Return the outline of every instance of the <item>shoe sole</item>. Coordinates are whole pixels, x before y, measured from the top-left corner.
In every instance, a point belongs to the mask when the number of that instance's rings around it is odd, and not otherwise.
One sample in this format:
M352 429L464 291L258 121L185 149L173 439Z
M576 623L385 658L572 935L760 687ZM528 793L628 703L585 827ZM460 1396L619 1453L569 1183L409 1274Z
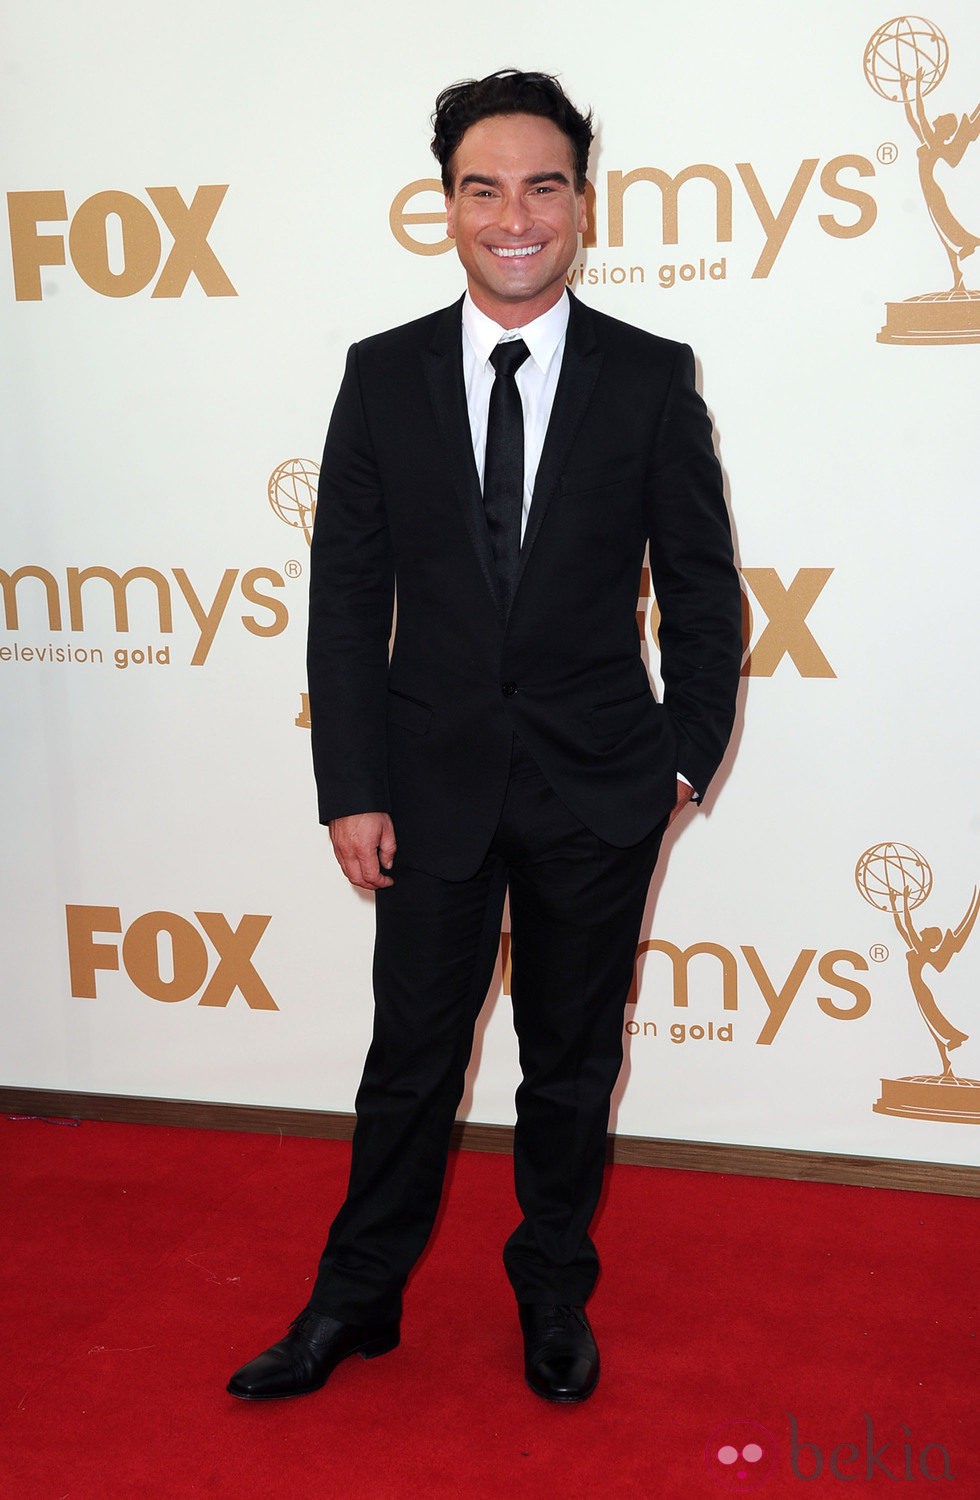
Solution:
M594 1392L598 1384L599 1373L589 1387L581 1392L564 1394L551 1392L538 1388L525 1376L528 1387L536 1396L553 1404L573 1404L580 1403L588 1399Z

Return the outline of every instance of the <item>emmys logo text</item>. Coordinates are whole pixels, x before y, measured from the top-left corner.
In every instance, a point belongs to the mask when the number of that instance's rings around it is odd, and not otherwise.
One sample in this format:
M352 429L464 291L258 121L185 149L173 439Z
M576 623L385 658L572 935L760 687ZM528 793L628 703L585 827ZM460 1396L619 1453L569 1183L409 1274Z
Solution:
M198 634L190 658L190 666L204 665L234 596L259 610L258 614L247 610L238 616L244 629L256 637L278 637L288 626L289 614L284 602L266 590L284 590L287 582L277 570L263 567L224 570L216 588L199 590L182 567L171 569L173 585L163 572L150 566L136 566L121 574L103 566L67 567L63 586L50 569L28 564L10 572L0 568L0 591L3 601L4 626L8 632L21 631L21 611L29 594L32 632L45 620L48 632L63 632L66 616L70 632L80 633L91 628L93 614L104 629L111 624L117 634L155 630L165 635L174 633L175 599L184 606ZM0 645L0 662L100 665L106 660L101 647L44 642L35 638L27 644ZM116 667L170 665L170 645L145 644L142 633L138 648L115 648L111 658ZM131 597L138 600L138 626L130 626ZM133 597L129 592L134 584L139 586Z
M586 183L587 227L582 239L583 250L598 247L602 233L604 248L621 249L627 241L626 197L630 196L630 245L642 234L644 244L657 243L654 233L656 206L660 208L659 245L676 245L681 237L681 189L694 182L707 183L713 196L714 244L732 243L735 219L735 183L730 173L712 163L695 163L672 175L660 167L640 166L627 171L607 170L603 184ZM790 183L764 184L750 162L735 163L738 184L749 208L764 235L751 276L758 279L768 278L816 178L823 197L815 217L821 229L832 238L847 239L866 234L877 220L876 200L857 183L875 176L875 164L864 155L844 153L822 164L818 156L802 159ZM398 190L389 209L390 231L400 246L413 254L431 256L448 252L455 242L446 236L435 240L416 236L415 227L446 225L442 183L436 178L419 178ZM679 281L725 280L727 268L723 260L710 265L662 266L658 272L658 284L667 288ZM617 267L593 274L582 264L568 272L569 284L605 282L620 284L645 281L644 267ZM698 188L684 199L699 211Z
M744 966L731 949L711 941L697 942L683 949L665 938L642 940L636 951L633 981L626 1003L629 1007L638 1005L640 981L648 963L647 955L656 954L669 960L669 971L661 968L646 981L654 995L660 995L663 976L669 972L669 997L673 1009L689 1010L693 989L697 1005L720 1000L726 1021L707 1020L704 1024L675 1021L665 1028L655 1020L627 1019L624 1030L632 1037L659 1038L663 1028L673 1043L733 1041L733 1015L739 1011L746 983L751 983L753 998L760 997L768 1014L755 1041L757 1045L771 1045L816 965L816 974L822 982L813 998L820 1011L831 1019L848 1021L863 1018L872 1006L871 992L847 970L867 973L870 963L860 952L842 949L819 954L817 949L802 949L784 977L773 974L755 947L744 945L739 949ZM510 995L511 965L511 934L505 930L501 935L502 988L505 995ZM701 960L692 976L692 961Z
M599 246L599 220L605 221L605 246L620 250L626 242L626 197L628 191L635 219L650 233L650 204L660 200L660 245L676 245L680 239L680 188L691 181L708 181L714 196L714 244L731 243L734 218L734 185L730 174L711 162L697 162L672 175L658 166L636 166L630 171L607 171L601 190L589 180L584 189L589 221L582 240L582 250ZM764 236L752 279L768 278L819 167L818 155L802 159L789 186L764 187L750 162L735 162L735 171ZM874 198L855 184L855 178L875 176L875 165L865 156L835 156L819 169L819 186L831 205L815 216L823 232L838 240L850 240L869 231L879 212ZM420 177L398 190L389 209L389 226L400 246L414 255L443 255L453 247L453 239L420 240L410 231L417 225L447 225L442 186L437 177ZM592 280L579 266L569 272L569 283ZM659 275L661 287L674 286L674 276ZM704 281L705 276L681 276L682 281ZM429 200L424 209L415 204L420 195ZM718 270L710 275L713 281L722 281L723 273ZM628 276L610 276L607 281L625 282ZM849 206L844 211L832 207L835 201ZM435 192L441 207L431 200ZM635 191L644 182L644 193Z
M145 201L127 192L115 190L100 191L82 202L73 213L67 235L67 252L77 274L90 289L106 297L130 297L146 288L163 264L151 294L155 298L180 298L192 275L208 298L238 295L207 239L227 190L227 184L199 186L188 204L176 187L150 187L145 190L172 241L164 261L160 224ZM15 298L18 302L43 300L42 267L66 265L65 234L41 232L41 224L63 224L69 220L67 200L64 190L8 192L8 215Z
M183 916L165 910L140 915L127 926L121 942L122 965L132 984L147 997L166 1003L182 1002L196 995L199 1006L225 1007L237 991L251 1010L275 1011L279 1009L253 964L254 953L271 919L268 915L244 914L235 926L220 912L195 911L196 925ZM121 949L116 941L96 941L96 935L123 934L120 908L113 906L67 905L66 912L70 991L75 998L97 999L97 973L119 971ZM218 960L212 969L212 955Z
M803 948L783 978L781 970L774 976L755 946L741 945L742 965L730 949L712 941L697 942L683 949L667 939L643 940L637 948L633 985L626 1004L637 1005L641 961L654 952L667 958L670 964L670 995L673 1008L687 1010L691 999L691 961L700 958L698 1000L719 993L704 984L710 974L720 979L721 1011L735 1014L739 1009L742 987L748 981L768 1012L755 1044L771 1045L815 966L821 984L813 998L821 1013L835 1020L852 1021L864 1017L872 1006L870 989L846 971L867 972L870 962L857 951L841 949L819 954L817 949ZM732 1042L733 1023L688 1024L675 1021L670 1025L668 1035L673 1043L709 1041ZM625 1025L627 1035L656 1038L660 1034L657 1021L637 1019L635 1015ZM656 981L647 981L655 994L662 974L661 969ZM704 959L714 960L718 968L705 966Z

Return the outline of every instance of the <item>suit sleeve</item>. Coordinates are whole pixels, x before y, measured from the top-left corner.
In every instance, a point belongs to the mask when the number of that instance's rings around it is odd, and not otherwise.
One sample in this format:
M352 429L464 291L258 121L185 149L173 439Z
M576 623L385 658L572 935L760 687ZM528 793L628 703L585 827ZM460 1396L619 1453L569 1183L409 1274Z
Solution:
M364 411L356 344L349 352L346 369L327 432L320 475L310 563L310 599L307 662L313 757L320 822L356 813L388 810L386 723L388 655L394 600L394 569L382 486Z
M647 480L647 516L652 584L661 616L659 638L665 706L678 733L678 767L702 797L721 760L733 726L741 659L741 593L733 559L732 539L720 468L713 448L710 419L695 386L693 353L687 346L680 346L659 426Z

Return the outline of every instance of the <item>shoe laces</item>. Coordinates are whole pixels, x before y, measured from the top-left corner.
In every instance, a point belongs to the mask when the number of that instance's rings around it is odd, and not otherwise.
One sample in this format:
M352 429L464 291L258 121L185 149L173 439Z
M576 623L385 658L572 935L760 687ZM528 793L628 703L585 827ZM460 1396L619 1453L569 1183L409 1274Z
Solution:
M315 1334L321 1330L325 1318L307 1305L289 1325L289 1333L310 1334Z
M570 1324L582 1329L587 1327L586 1321L579 1308L571 1305L556 1305L548 1307L545 1316L545 1321L548 1332L557 1331L564 1331Z

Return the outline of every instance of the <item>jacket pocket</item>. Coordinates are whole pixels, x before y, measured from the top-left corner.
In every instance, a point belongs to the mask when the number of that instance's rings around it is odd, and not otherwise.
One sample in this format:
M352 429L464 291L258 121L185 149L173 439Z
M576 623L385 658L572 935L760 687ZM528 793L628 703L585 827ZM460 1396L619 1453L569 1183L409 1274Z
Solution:
M388 722L416 734L425 734L428 730L432 716L432 708L420 701L406 696L389 689L387 713Z
M613 459L605 464L570 470L562 475L560 481L560 490L563 495L577 494L609 489L636 488L641 476L641 469L638 463Z
M640 693L632 695L628 698L597 706L591 713L591 726L594 739L599 748L606 749L615 745L634 729L640 726L650 713L659 706L653 695L647 688Z

